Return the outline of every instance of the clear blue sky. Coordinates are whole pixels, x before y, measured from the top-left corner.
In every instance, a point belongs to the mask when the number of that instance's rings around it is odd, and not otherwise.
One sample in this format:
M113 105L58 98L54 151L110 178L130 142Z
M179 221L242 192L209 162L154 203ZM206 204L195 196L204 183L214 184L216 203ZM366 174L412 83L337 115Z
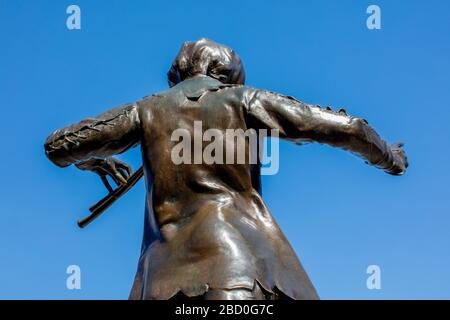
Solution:
M66 299L127 298L132 283L139 254L143 226L144 186L142 182L87 229L79 230L75 221L88 213L87 208L104 195L105 191L97 176L72 168L58 169L45 159L43 143L48 134L55 129L166 88L166 72L183 41L207 37L231 46L242 56L247 72L247 84L287 94L307 102L346 108L349 114L366 118L388 142L404 141L410 161L410 170L403 178L393 177L366 165L353 155L322 145L298 146L282 143L280 173L264 178L263 193L265 201L290 241L323 299L450 298L450 175L448 167L450 134L450 41L449 1L342 1L189 1L73 1L82 9L82 31L69 31L65 26L68 1L50 1L0 0L0 101L3 120L0 129L2 145L0 153L2 168L0 190L0 298L62 298ZM366 28L366 7L377 3L382 9L382 30L372 32ZM66 266L78 264L82 271L82 291L66 290ZM372 264L381 266L382 290L367 290L366 285L366 267ZM136 167L140 166L139 149L120 157Z

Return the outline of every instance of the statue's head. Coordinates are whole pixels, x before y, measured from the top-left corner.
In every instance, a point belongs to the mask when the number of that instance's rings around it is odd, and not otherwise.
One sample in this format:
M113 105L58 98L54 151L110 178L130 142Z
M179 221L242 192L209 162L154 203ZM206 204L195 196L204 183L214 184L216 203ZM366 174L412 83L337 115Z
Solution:
M226 84L244 84L245 80L245 74L243 65L239 56L230 48L221 44L216 43L208 39L204 38L194 42L185 42L180 50L171 67L168 73L168 78L169 86L171 87L188 78L198 75L205 75L216 79Z

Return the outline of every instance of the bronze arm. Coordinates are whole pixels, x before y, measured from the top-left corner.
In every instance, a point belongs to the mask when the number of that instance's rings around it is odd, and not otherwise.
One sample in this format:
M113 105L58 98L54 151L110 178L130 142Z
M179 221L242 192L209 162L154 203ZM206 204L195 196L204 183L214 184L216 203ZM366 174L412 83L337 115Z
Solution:
M116 154L122 153L139 143L139 130L140 124L136 104L129 104L122 107L116 108L102 114L97 117L84 120L77 124L53 132L47 139L44 146L47 157L57 166L64 167L75 164L95 158L106 158Z
M253 126L257 128L278 129L281 137L296 142L317 142L344 149L349 151L364 159L372 165L394 175L400 175L404 173L408 163L401 144L388 145L364 119L348 116L343 108L336 113L329 108L325 109L315 105L306 104L293 98L266 91L249 88L244 88L243 95L244 103L247 115Z
M79 227L85 227L108 208L119 198L134 186L143 175L142 167L132 174L129 166L121 161L110 156L124 152L139 143L140 124L136 104L130 104L113 109L95 118L87 119L66 128L57 130L47 138L44 146L47 157L57 166L64 167L74 164L80 169L94 172L99 175L110 193L90 209L91 215L78 222ZM113 190L105 176L109 176L116 182L119 187Z

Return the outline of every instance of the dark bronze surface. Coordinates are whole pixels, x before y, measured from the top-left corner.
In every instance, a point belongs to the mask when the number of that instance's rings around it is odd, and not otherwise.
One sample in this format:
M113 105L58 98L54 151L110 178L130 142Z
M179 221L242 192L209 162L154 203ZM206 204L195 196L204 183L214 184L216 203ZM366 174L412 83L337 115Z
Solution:
M231 49L208 40L185 43L169 71L169 90L147 97L140 101L111 110L99 116L54 132L45 143L46 154L51 161L62 168L75 163L80 169L95 171L105 181L108 174L120 185L131 175L128 166L111 157L141 144L147 196L143 245L137 271L130 299L165 299L181 297L226 298L240 299L268 297L288 297L296 299L317 299L316 292L293 250L266 207L260 195L259 166L244 164L174 164L171 159L171 149L177 142L171 141L171 133L179 127L193 132L194 121L202 121L203 131L212 128L223 130L230 128L278 129L280 137L295 142L318 142L347 150L363 158L370 164L391 174L400 175L406 171L407 161L401 144L388 145L363 119L348 116L343 109L337 112L301 102L293 98L244 86L244 70L240 59Z

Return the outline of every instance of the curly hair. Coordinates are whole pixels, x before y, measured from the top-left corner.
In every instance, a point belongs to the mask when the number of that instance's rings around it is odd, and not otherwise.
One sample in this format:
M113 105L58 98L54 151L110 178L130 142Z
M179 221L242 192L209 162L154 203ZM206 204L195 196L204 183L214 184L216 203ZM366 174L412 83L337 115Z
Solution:
M168 78L169 86L172 87L186 79L199 74L206 75L216 79L226 84L244 84L245 80L245 73L243 65L239 55L230 48L226 46L205 38L193 42L188 41L184 43L174 61L168 73Z

